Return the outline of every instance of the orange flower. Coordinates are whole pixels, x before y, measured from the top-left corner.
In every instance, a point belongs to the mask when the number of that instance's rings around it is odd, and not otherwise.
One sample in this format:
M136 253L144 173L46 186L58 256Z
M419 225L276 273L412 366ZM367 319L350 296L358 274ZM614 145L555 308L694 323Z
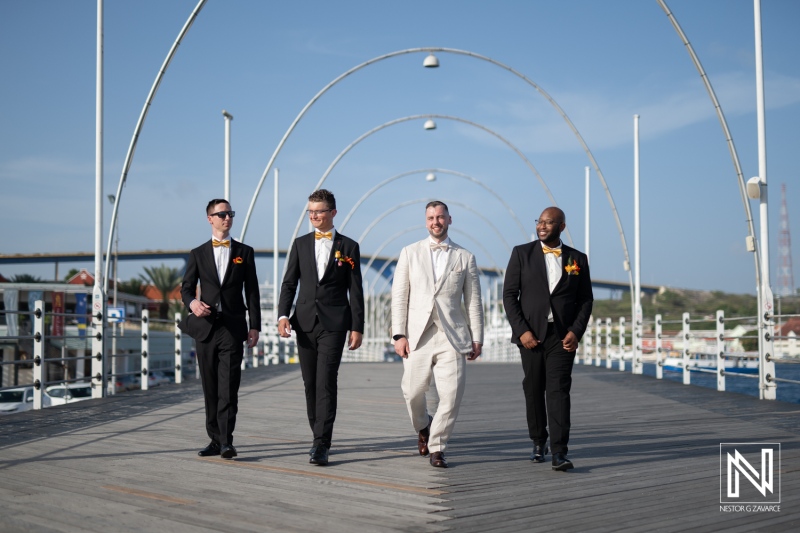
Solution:
M243 258L241 257L236 257L233 259L233 263L236 264L242 264L243 262Z
M343 261L347 263L351 266L351 270L355 268L355 264L353 259L347 256L344 256L338 251L335 252L335 257L337 261L337 266L342 266Z
M580 271L578 264L574 260L571 256L568 260L568 264L564 267L568 275L578 275Z

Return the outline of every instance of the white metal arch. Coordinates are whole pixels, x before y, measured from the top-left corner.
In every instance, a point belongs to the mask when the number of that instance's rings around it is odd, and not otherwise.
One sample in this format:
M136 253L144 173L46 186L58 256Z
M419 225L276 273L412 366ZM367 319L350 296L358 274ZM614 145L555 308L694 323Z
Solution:
M578 129L564 111L552 97L531 79L513 68L487 56L468 51L458 49L437 47L427 47L425 48L411 48L393 52L376 57L351 68L330 82L313 97L300 112L282 138L272 155L258 183L246 215L240 239L244 240L248 224L256 201L268 173L281 149L289 136L311 106L332 87L352 74L374 63L390 58L413 53L429 53L438 52L462 55L485 61L506 70L523 80L545 98L562 118L571 130L586 154L595 170L608 199L618 230L625 258L624 265L628 275L631 293L633 293L633 281L630 266L630 257L624 233L617 209L609 188L600 167Z
M425 114L423 115L413 115L389 121L378 126L361 135L338 154L315 186L314 190L320 189L333 169L349 151L366 138L386 128L403 122L434 118L457 121L476 127L491 134L500 140L510 148L520 157L536 176L553 206L559 206L541 175L529 159L510 141L498 133L482 125L460 117L436 114ZM293 243L299 232L304 219L304 211L302 211L289 242ZM565 229L565 235L570 245L574 244L568 229Z
M346 216L340 228L343 231L350 219L361 204L370 196L375 192L384 186L398 179L416 174L427 173L441 173L463 178L479 185L496 198L504 206L518 226L525 240L529 239L529 235L520 219L514 212L512 208L492 189L483 182L472 176L459 172L451 170L439 168L428 168L410 171L398 174L387 179L381 182L365 193L353 206Z

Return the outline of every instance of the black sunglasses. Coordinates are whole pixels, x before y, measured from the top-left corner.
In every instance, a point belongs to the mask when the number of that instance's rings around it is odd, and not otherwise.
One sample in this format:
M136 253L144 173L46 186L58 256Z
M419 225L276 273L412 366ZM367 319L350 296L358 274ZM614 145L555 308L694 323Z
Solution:
M221 212L212 213L208 216L216 216L223 220L227 217L234 218L235 216L235 211L219 211Z

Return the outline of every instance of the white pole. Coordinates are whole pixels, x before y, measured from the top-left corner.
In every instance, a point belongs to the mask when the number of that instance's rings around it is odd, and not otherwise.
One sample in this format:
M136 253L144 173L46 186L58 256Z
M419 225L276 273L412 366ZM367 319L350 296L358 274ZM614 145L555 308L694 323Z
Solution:
M102 241L103 213L103 0L97 0L96 70L96 159L95 176L96 180L95 209L95 252L94 281L92 307L92 317L93 328L102 330L105 317L105 297L103 289L103 264ZM93 346L93 354L101 355L101 360L93 359L92 369L93 397L103 397L105 378L102 344L95 342Z
M225 110L221 110L225 121L225 140L224 163L224 191L223 198L231 202L230 191L230 153L231 149L230 145L231 137L231 122L234 117Z
M116 375L117 371L116 366L117 342L117 322L113 322L112 327L110 363L111 377L107 385L107 395L114 395L115 391ZM119 234L118 230L119 220L117 219L115 226L115 245L113 275L114 282L113 297L113 306L117 308L118 302L118 252ZM109 195L108 198L113 208L116 198L114 195Z
M586 165L585 170L585 247L584 252L590 259L590 167Z
M641 359L641 341L643 314L641 303L641 270L640 253L641 249L640 234L640 180L639 169L640 165L639 158L639 115L634 115L634 234L634 246L635 250L634 263L634 287L635 317L634 328L632 372L636 374L641 374L643 370Z
M279 241L278 233L279 227L279 168L274 169L274 204L273 213L274 213L273 248L273 324L277 324L278 318L278 300L279 296L278 283Z
M102 287L102 243L103 209L102 197L103 187L103 0L97 0L96 67L96 142L95 175L96 181L95 210L95 263L94 280L95 292Z
M769 252L767 166L766 159L765 105L764 88L763 61L760 0L754 0L755 46L758 138L758 155L759 175L761 183L760 198L760 239L762 298L761 312L765 315L760 317L759 323L764 325L760 333L760 394L761 399L776 399L776 386L774 381L766 381L766 376L775 377L775 368L774 363L771 359L774 354L771 336L774 323L774 305L770 281Z

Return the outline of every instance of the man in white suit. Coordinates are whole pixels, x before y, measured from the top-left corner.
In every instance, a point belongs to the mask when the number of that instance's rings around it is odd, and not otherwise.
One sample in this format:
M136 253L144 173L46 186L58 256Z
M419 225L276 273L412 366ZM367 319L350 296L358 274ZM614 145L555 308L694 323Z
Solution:
M404 369L402 389L414 429L418 434L418 452L423 456L430 455L431 466L447 468L444 452L456 420L465 385L465 359L474 360L481 354L483 337L483 313L479 275L474 255L449 239L448 228L452 221L446 203L433 201L426 205L426 224L430 237L406 247L401 251L395 271L392 289L392 330L396 353L403 357ZM435 378L439 402L434 418L428 415L426 396L432 373Z

